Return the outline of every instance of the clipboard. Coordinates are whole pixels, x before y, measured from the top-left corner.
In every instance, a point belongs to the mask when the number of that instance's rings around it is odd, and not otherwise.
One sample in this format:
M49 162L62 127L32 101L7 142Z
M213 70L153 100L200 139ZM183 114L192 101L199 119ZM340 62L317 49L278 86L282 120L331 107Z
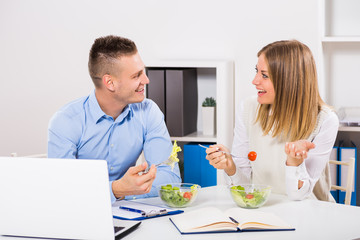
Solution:
M184 212L183 210L179 210L158 206L148 204L129 200L120 200L122 201L117 201L112 205L112 209L113 217L117 219L128 220L142 220L169 215L179 214Z

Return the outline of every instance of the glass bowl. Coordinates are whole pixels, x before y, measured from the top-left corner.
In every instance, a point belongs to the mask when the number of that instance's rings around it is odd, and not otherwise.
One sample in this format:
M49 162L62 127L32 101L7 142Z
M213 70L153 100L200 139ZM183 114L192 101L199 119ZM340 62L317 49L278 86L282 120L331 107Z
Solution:
M267 185L253 184L244 184L236 186L231 186L230 189L230 193L234 202L240 207L245 208L258 208L264 205L268 199L269 196L271 192L271 186Z
M180 208L186 207L191 205L195 200L197 197L198 193L201 188L201 186L197 184L185 183L172 183L170 184L164 184L157 187L158 189L160 199L167 205L171 207Z

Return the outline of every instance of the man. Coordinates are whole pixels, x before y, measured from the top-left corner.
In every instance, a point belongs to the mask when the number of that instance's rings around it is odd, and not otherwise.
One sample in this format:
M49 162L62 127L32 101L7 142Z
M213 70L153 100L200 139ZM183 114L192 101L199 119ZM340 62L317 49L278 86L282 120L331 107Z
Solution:
M48 157L56 158L105 159L108 163L110 185L112 201L116 199L132 199L136 194L138 198L144 197L157 196L157 190L154 186L165 183L181 182L178 164L173 170L168 166L161 166L157 167L153 166L164 161L170 156L172 146L162 113L154 102L145 98L144 93L145 85L150 82L145 73L145 66L141 59L134 42L125 38L114 36L107 36L96 39L90 51L88 66L90 75L95 86L95 90L90 95L76 100L66 105L55 114L49 123L48 142ZM137 159L143 150L146 161L140 165L135 166ZM147 173L141 174L150 164L151 166Z

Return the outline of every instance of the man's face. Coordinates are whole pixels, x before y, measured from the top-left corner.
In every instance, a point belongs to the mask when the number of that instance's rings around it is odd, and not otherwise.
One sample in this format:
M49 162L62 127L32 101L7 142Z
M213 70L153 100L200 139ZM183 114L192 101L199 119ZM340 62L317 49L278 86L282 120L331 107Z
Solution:
M145 66L141 59L139 54L137 53L135 54L121 57L115 64L118 70L117 73L113 74L112 77L114 88L115 99L125 105L132 103L135 103L143 101L145 97L144 93L145 85L149 83L149 80L145 73Z

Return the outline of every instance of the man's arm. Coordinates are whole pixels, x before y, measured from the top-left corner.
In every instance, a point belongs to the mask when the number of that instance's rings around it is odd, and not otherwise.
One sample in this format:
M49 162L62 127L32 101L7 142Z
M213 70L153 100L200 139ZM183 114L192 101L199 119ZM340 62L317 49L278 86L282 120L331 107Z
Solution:
M149 166L157 164L162 162L168 159L171 153L172 149L172 145L169 134L164 121L164 117L162 113L156 104L152 101L148 99L148 104L146 113L145 118L146 129L144 145L144 155L147 162ZM129 196L125 198L130 199L134 197L139 198L159 196L156 187L165 183L170 183L181 182L180 172L178 164L176 163L174 168L172 171L170 166L162 165L157 167L156 177L152 184L150 192L142 195L134 196Z
M48 135L48 156L52 158L77 158L77 145L80 141L82 135L81 128L82 130L81 122L76 121L72 118L60 111L52 118L49 124ZM149 192L156 175L156 169L153 165L149 172L140 176L138 173L144 171L148 166L146 162L144 165L129 168L123 177L118 180L109 182L110 194L111 199L113 203L118 198L129 195L142 194Z
M80 137L77 136L81 127L79 128L77 124L70 119L64 115L58 112L54 115L50 121L48 129L48 157L51 158L72 158L72 159L76 158L77 152L77 148L76 143Z

